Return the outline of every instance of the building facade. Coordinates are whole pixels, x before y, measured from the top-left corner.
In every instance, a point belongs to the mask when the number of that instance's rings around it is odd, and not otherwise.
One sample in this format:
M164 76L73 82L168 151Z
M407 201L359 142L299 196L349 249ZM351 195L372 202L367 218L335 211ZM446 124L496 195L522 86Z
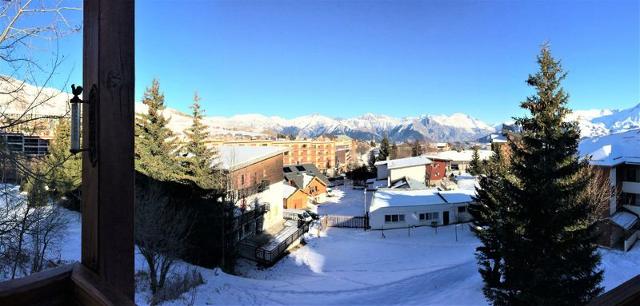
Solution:
M284 164L303 164L312 163L319 169L325 173L329 173L335 171L336 161L336 141L321 137L321 138L309 140L287 140L283 139L273 140L245 140L211 141L210 143L217 146L221 145L228 146L251 146L256 147L263 146L287 148L283 156L283 160Z
M585 139L580 142L579 149L581 156L589 159L590 165L599 171L602 177L606 179L610 187L610 199L604 204L605 209L601 212L603 219L598 225L600 245L626 250L630 249L640 236L640 130L632 130L632 131Z
M405 228L417 226L434 226L447 225L456 223L467 222L471 220L471 216L468 212L468 207L473 201L471 193L460 191L408 190L386 189L379 189L373 195L372 202L369 208L369 221L372 229L384 229Z
M263 216L255 216L254 221L247 223L238 235L240 240L263 231L274 226L279 226L283 222L281 201L283 192L284 176L282 172L283 162L283 156L287 149L275 147L253 147L219 146L218 151L220 167L228 173L227 186L233 196L239 211L242 214L256 210L263 212Z

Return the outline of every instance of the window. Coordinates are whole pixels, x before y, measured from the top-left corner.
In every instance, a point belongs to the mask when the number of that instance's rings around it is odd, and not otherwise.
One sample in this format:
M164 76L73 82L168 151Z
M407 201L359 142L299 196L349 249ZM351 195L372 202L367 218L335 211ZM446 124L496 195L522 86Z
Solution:
M438 220L439 218L439 213L437 212L433 212L431 213L420 213L419 216L419 220L422 221Z
M306 169L302 166L296 166L296 169L299 171L306 171Z
M405 220L405 215L403 214L394 214L390 215L385 215L385 223L391 223L404 222Z
M459 213L465 213L466 211L466 206L460 206L457 208L458 212Z

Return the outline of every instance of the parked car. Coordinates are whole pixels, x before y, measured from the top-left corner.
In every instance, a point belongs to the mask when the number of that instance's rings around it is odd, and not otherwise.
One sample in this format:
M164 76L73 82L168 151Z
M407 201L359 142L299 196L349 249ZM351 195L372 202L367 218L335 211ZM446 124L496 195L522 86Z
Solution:
M305 211L311 216L313 220L319 220L320 215L308 209Z
M306 222L310 222L314 219L313 218L307 211L299 209L284 209L283 214L283 218L287 220L301 221Z
M329 180L329 184L328 187L332 187L341 186L345 184L345 178L342 176L337 176L339 177L334 177L327 179Z

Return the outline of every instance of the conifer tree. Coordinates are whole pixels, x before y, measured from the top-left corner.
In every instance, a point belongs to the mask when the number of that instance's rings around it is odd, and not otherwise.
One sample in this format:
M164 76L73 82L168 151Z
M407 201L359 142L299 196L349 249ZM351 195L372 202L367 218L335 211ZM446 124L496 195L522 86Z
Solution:
M478 175L483 173L482 164L480 160L478 147L474 147L473 150L472 159L469 166L469 173L473 175Z
M536 89L536 94L527 98L520 106L530 112L530 117L517 118L517 124L523 128L519 140L510 139L509 144L512 152L507 166L502 166L494 160L490 164L488 174L481 179L478 191L478 204L471 207L470 211L475 218L476 233L483 245L476 250L480 273L484 281L483 292L493 305L583 305L601 292L602 270L598 269L599 257L595 243L593 216L597 204L584 196L591 178L588 174L587 162L579 159L577 150L579 135L577 124L563 120L569 111L567 107L568 95L559 84L566 76L559 62L551 56L549 49L546 44L537 59L540 71L528 78L527 83Z
M184 178L183 171L180 167L177 156L178 144L173 132L167 127L169 120L163 116L162 112L165 108L164 96L161 92L159 83L155 78L152 82L151 87L146 88L142 101L148 108L146 113L138 115L136 119L135 134L135 166L136 170L157 180L178 180Z
M27 194L27 204L32 207L45 207L48 203L49 197L46 186L45 175L45 169L44 165L40 163L36 163L31 170L33 171L33 175L28 176L24 185L24 190Z
M56 128L54 138L49 148L49 154L46 159L46 164L51 169L47 182L49 190L53 197L58 198L68 195L80 187L82 176L82 162L80 154L70 154L70 120L65 118L60 120Z
M377 160L382 161L380 160L385 160L390 156L391 150L391 149L388 137L385 133L380 144L379 153L377 157Z
M207 130L207 126L202 123L203 113L205 112L201 109L200 98L195 92L192 107L192 125L185 131L186 137L186 142L182 151L187 155L183 162L184 167L187 175L202 188L207 189L212 189L218 187L219 180L216 179L217 173L214 169L214 160L216 153L213 148L207 147L206 142L210 136Z

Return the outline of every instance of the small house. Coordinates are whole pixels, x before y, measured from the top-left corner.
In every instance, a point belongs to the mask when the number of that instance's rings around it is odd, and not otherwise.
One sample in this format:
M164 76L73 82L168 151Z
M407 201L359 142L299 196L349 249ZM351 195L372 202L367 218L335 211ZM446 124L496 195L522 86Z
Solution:
M431 159L424 156L418 156L412 157L398 159L379 161L374 164L377 170L377 180L387 179L389 183L398 179L405 178L425 184L426 178L426 166L432 163Z
M467 222L471 220L471 216L468 212L468 207L473 201L473 191L453 191L419 190L385 189L380 189L374 193L371 204L369 208L369 221L372 229L382 229L405 228L415 226L433 226L446 225L454 223Z
M329 182L328 178L324 175L312 164L302 164L300 165L290 165L282 167L285 179L288 184L302 191L308 198L308 202L317 203L323 203L326 199Z

